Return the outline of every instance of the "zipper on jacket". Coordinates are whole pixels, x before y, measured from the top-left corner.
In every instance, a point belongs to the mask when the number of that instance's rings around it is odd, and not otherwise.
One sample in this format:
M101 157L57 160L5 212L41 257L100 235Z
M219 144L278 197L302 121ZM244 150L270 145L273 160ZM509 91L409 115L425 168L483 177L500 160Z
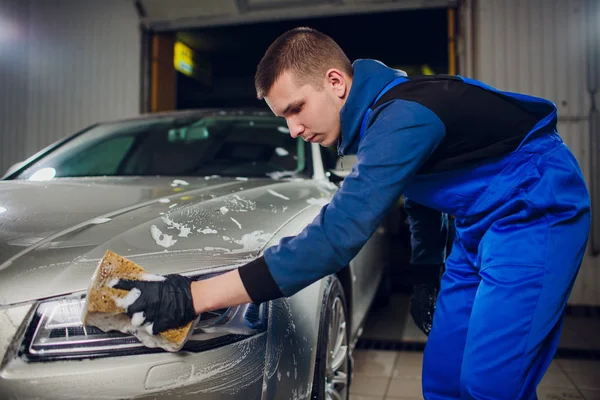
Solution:
M341 138L338 139L337 148L337 153L338 157L340 157L341 170L344 171L343 160L343 155L341 149Z

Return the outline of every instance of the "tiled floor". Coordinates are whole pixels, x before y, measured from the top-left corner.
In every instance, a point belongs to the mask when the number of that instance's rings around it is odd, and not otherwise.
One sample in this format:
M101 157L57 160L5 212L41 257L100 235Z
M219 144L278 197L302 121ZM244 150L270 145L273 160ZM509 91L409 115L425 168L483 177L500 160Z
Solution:
M399 399L410 400L423 398L421 386L422 353L416 352L403 352L364 350L355 350L355 371L350 396L350 400L376 400ZM539 386L537 392L539 400L600 400L600 361L555 359L551 365Z
M361 338L366 339L373 339L425 343L427 338L416 326L409 314L409 295L398 293L392 296L387 307L376 309L371 309L364 325L364 332ZM600 319L587 317L567 316L560 339L559 348L569 349L600 350Z

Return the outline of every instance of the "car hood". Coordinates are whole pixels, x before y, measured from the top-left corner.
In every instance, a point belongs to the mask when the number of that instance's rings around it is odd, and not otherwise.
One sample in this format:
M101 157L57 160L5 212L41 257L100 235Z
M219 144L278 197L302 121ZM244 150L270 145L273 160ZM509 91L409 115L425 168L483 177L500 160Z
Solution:
M0 181L0 307L86 290L93 273L106 250L110 250L130 259L152 273L161 274L194 272L206 273L234 267L255 258L267 245L275 243L277 231L287 222L308 207L320 206L329 200L334 190L332 186L310 180L281 181L268 179L224 178L93 178L59 179L48 182Z

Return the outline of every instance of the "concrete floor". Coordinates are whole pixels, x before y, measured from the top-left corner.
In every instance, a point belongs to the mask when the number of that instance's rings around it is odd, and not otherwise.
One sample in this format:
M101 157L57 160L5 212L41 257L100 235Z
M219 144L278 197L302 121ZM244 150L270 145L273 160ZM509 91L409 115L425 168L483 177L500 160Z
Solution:
M414 352L367 350L356 349L355 354L355 373L350 396L351 400L422 399L421 382L422 352ZM600 360L580 360L561 358L555 358L538 388L538 397L542 400L573 399L600 400ZM394 294L389 305L384 308L372 310L367 319L362 339L399 341L425 344L427 338L414 324L408 312L409 298L404 294ZM567 349L600 350L600 319L596 318L567 316L559 348Z

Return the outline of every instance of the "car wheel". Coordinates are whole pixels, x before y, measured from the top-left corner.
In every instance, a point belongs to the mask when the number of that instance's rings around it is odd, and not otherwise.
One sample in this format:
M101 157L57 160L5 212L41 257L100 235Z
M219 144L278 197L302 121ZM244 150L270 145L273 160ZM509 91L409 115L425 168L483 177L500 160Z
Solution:
M311 399L316 400L347 400L349 395L350 360L349 345L349 327L346 301L341 283L335 276L329 276L327 285L324 295L320 321L315 370Z

